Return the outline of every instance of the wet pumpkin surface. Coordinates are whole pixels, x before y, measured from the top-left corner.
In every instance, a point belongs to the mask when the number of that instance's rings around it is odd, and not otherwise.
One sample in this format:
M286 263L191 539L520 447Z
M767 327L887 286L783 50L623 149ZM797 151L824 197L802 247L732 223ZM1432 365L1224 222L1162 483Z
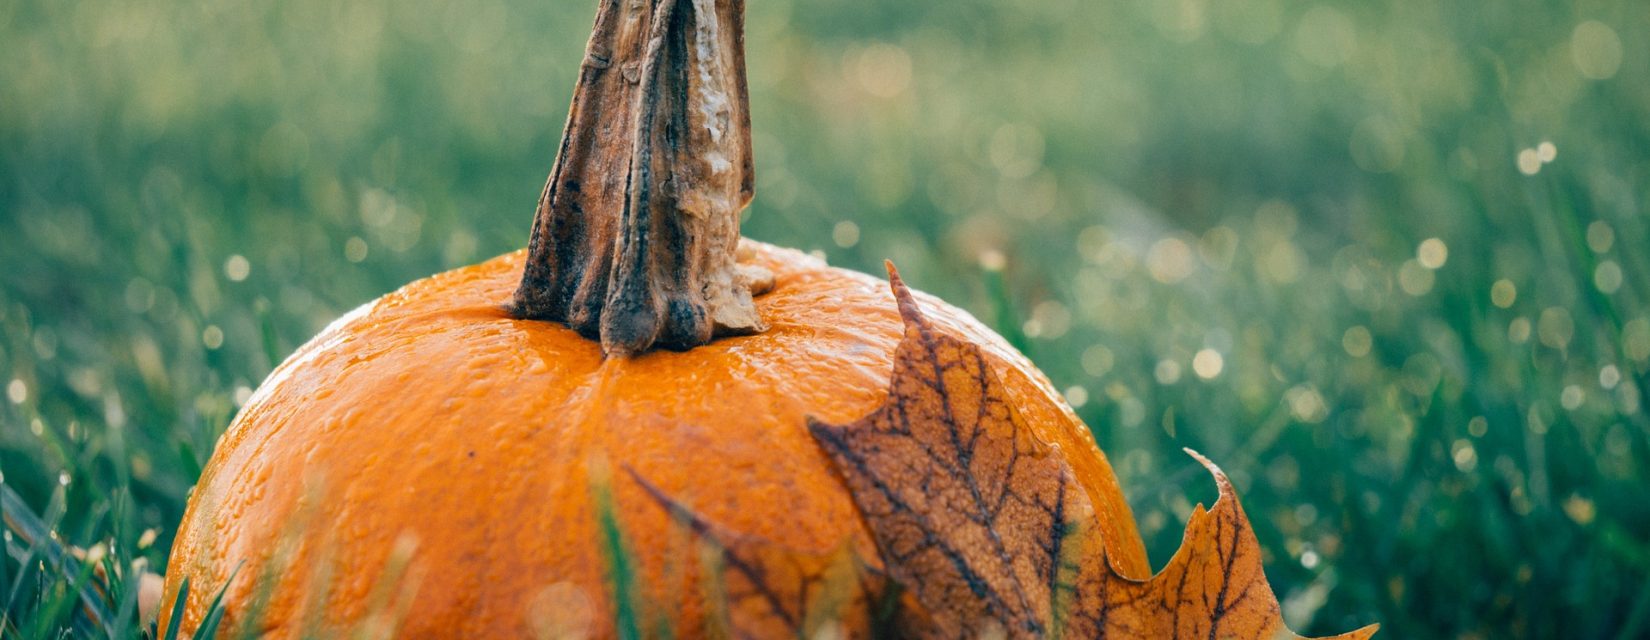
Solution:
M809 555L847 548L873 559L877 549L843 481L808 429L808 418L839 425L862 418L883 403L903 325L885 281L830 267L797 252L746 241L750 262L774 271L777 286L755 301L768 330L758 335L725 338L686 352L658 351L631 358L602 358L599 345L557 324L510 318L502 309L520 277L521 252L410 284L340 319L284 363L258 390L225 435L193 496L169 564L167 602L186 575L192 584L184 630L197 624L210 596L238 565L242 570L228 589L232 629L248 611L257 611L261 627L280 636L392 622L401 634L506 637L585 626L599 635L611 634L612 607L606 592L591 485L592 469L629 469L722 530ZM1111 469L1082 425L1029 363L963 311L918 294L935 329L977 344L1033 435L1057 449L1095 510L1104 544L1120 574L1141 579L1149 575L1143 548ZM633 549L645 598L678 630L701 629L706 617L696 542L648 490L625 473L610 474L615 507ZM257 587L265 576L277 576L267 593Z

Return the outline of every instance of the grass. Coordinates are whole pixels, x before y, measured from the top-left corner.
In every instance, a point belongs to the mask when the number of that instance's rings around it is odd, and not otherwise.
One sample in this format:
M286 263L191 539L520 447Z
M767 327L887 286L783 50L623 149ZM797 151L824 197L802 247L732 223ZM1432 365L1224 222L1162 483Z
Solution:
M823 253L835 264L872 272L891 257L911 283L970 309L1020 341L1078 409L1115 465L1156 562L1176 548L1189 507L1214 493L1180 446L1206 452L1232 475L1269 557L1268 573L1297 629L1324 634L1379 619L1389 637L1640 637L1650 632L1650 397L1650 111L1650 17L1632 0L1461 5L1374 0L1084 3L1071 0L758 1L748 7L758 184L747 235ZM103 550L105 567L162 566L190 487L239 404L280 359L339 313L412 279L521 247L562 121L594 3L572 0L194 2L25 0L0 4L0 406L0 478L62 543ZM2 636L102 635L76 612L87 568L46 560L50 547L8 538ZM138 634L125 583L110 583L113 636Z

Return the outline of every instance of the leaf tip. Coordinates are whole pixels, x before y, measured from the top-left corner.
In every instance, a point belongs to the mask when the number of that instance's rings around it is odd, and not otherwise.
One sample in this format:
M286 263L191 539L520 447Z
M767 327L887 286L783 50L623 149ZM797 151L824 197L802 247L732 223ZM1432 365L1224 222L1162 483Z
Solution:
M885 260L885 268L888 274L890 287L897 302L901 318L907 326L925 326L925 319L917 304L911 291L900 276L892 260Z
M834 437L841 427L824 421L809 415L806 419L806 427L811 434L818 438L829 438Z
M1214 477L1217 485L1219 497L1223 499L1236 494L1228 477L1215 463L1200 453L1186 446L1182 450L1207 469Z
M683 503L670 496L665 490L649 481L633 468L625 464L622 469L659 505L666 510L672 519L683 525L696 534L708 537L720 544L711 534L711 524Z
M809 416L806 420L806 427L819 447L824 451L827 457L837 464L843 463L843 457L853 447L847 440L847 431L850 425L842 425L834 424Z
M621 464L621 469L649 495L663 504L670 504L674 502L667 497L664 491L649 481L638 472L635 468L628 464Z
M1377 623L1368 625L1362 628L1349 632L1330 637L1314 639L1304 639L1307 640L1367 640L1375 635L1380 630L1380 624Z

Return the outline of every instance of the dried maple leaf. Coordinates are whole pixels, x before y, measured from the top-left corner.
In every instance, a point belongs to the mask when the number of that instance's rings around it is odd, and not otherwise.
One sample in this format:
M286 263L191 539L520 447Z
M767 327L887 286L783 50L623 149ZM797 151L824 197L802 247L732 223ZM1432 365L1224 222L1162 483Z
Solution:
M897 350L888 401L876 411L853 424L837 426L811 421L809 427L840 470L876 541L887 573L910 592L930 618L922 625L905 625L942 638L1002 633L1010 637L1295 638L1282 624L1277 601L1263 575L1259 546L1227 478L1212 463L1192 452L1215 476L1221 494L1212 510L1196 509L1181 549L1162 572L1145 582L1117 575L1107 560L1093 507L1064 460L1028 430L978 346L938 332L925 319L912 296L889 264L890 282L907 330ZM1362 639L1374 634L1373 626L1335 638Z
M1220 494L1212 509L1199 506L1193 511L1180 549L1163 570L1146 582L1120 578L1100 556L1081 561L1075 569L1075 603L1064 622L1072 635L1082 637L1225 638L1275 639L1300 637L1284 627L1278 603L1263 573L1261 550L1229 479L1215 464L1191 449L1185 450L1213 474ZM1327 640L1362 640L1373 636L1379 625L1371 625Z

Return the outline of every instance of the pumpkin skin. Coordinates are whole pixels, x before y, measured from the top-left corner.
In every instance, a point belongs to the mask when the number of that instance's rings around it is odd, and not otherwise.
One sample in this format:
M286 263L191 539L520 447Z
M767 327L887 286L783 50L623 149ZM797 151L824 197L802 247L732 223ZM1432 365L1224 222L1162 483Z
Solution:
M641 591L680 636L704 628L706 615L690 535L622 469L630 469L713 523L805 553L827 553L847 542L869 559L877 552L850 496L806 427L806 417L842 424L863 417L883 402L902 325L885 281L829 266L802 253L745 240L742 261L772 270L776 286L755 301L768 330L691 349L603 359L599 345L556 323L514 319L503 309L522 274L523 251L414 282L341 318L291 356L264 382L222 437L191 498L169 561L164 601L169 609L183 578L191 582L182 629L195 629L218 588L240 567L226 594L226 629L237 629L245 613L256 608L259 628L277 638L317 631L392 627L402 637L518 638L578 632L610 638L613 619L591 479L605 467L617 515L629 542ZM1125 577L1149 577L1144 549L1112 470L1085 427L1030 362L965 312L919 292L924 312L937 328L980 344L1028 425L1067 458L1098 513L1110 561Z

